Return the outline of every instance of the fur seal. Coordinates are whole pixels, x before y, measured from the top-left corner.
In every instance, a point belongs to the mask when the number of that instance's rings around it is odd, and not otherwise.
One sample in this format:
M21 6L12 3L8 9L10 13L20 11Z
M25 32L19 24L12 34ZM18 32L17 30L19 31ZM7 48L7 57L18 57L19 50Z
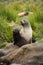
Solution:
M21 26L22 26L21 30L20 30L17 28L13 30L13 33L14 45L16 45L20 47L26 44L29 44L33 42L31 41L35 42L35 41L32 37L32 29L30 23L31 22L29 22L25 19L24 18L21 22Z

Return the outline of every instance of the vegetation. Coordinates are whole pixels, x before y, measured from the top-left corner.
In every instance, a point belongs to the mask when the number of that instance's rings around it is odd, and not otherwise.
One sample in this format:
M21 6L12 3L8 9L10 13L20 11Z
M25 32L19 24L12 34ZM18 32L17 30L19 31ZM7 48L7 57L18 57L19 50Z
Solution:
M23 2L19 1L21 2L14 2L10 3L7 5L3 3L2 5L0 2L0 47L1 47L6 44L2 44L5 42L12 42L13 41L12 34L13 27L11 26L10 25L12 21L15 23L19 24L21 19L24 17L20 17L16 15L19 13L25 11L32 12L32 14L30 14L27 16L29 21L30 21L33 31L33 35L36 39L37 41L42 40L43 42L42 38L43 40L43 2L33 2L21 1ZM25 2L25 3L24 4L24 2Z

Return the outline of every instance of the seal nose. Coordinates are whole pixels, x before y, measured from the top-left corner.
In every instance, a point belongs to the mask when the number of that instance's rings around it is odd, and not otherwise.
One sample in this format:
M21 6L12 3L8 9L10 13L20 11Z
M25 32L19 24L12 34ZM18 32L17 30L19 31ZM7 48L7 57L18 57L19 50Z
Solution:
M25 21L23 19L21 22L21 25L24 25Z

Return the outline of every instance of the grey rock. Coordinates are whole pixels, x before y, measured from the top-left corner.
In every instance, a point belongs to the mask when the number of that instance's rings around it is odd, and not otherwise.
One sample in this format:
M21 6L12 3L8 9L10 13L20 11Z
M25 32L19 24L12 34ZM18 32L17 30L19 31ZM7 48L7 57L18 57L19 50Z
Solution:
M18 64L13 63L11 64L9 65L20 65L22 64Z
M3 50L5 49L0 49L0 57L4 56L9 52L5 50Z

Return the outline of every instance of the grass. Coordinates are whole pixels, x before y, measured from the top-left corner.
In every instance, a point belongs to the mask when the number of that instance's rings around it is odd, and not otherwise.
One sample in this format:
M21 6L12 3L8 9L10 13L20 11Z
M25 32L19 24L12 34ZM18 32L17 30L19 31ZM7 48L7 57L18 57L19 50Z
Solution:
M7 22L7 21L0 18L0 38L3 42L8 41L8 42L12 41L12 29Z
M38 38L42 39L43 37L43 12L42 11L38 11L36 12L35 12L32 14L28 16L28 18L31 24L33 31L33 35L34 37L40 39Z
M28 12L31 11L33 14L30 14L27 16L30 23L33 31L33 37L35 37L37 41L40 41L41 39L43 39L43 3L37 3L38 2L28 3L28 2L25 2L25 3L24 2L19 2L17 3L16 1L15 3L11 3L7 5L4 5L4 4L0 4L0 47L2 47L4 45L3 43L5 42L12 42L13 41L13 38L12 38L12 30L14 29L9 25L9 22L11 24L12 20L15 23L19 24L21 20L23 17L19 17L17 15L19 12L28 11ZM40 40L39 40L40 39Z

